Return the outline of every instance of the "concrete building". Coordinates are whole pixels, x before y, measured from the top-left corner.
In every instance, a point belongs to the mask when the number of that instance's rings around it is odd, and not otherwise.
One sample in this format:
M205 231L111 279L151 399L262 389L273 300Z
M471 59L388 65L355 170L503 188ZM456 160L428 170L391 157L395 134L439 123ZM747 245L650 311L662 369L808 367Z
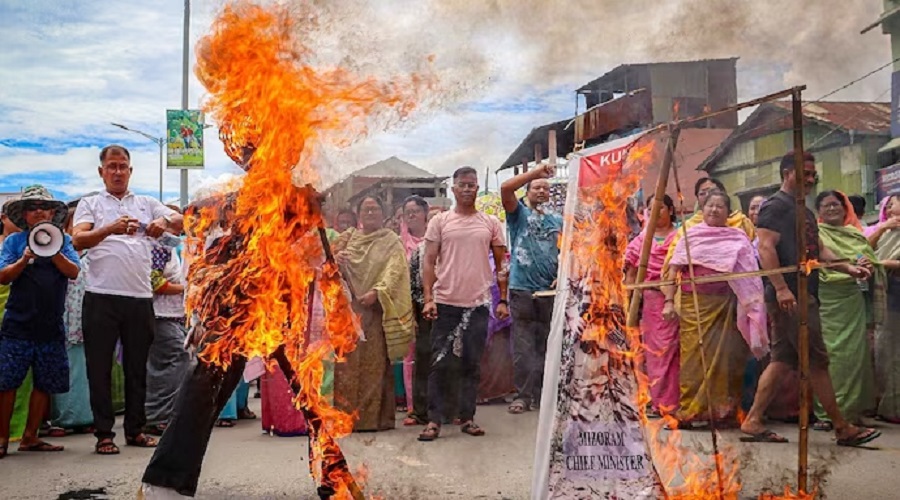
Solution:
M820 179L816 190L838 189L848 194L864 194L869 208L874 206L873 178L880 165L879 150L890 141L891 106L887 103L835 102L820 102L804 104L804 148L815 155ZM793 133L790 101L778 101L760 105L698 168L722 181L735 201L746 211L752 197L756 195L768 196L776 192L781 183L778 165L783 155L793 149Z

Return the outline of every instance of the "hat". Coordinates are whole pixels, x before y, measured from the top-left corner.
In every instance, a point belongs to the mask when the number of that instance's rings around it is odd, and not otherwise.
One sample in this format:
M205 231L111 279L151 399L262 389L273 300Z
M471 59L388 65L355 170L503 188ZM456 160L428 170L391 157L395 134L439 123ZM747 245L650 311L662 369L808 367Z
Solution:
M24 218L24 208L31 202L37 201L48 202L54 206L55 212L52 218L53 224L62 227L65 223L68 209L65 203L61 201L54 200L52 195L44 186L35 184L27 187L23 190L21 197L10 203L6 208L6 214L15 225L24 230L29 229Z

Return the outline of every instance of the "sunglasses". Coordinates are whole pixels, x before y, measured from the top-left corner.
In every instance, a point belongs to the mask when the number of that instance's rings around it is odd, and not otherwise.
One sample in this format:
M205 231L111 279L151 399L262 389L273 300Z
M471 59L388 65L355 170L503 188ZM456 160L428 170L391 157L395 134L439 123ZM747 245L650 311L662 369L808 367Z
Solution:
M25 205L24 210L27 211L31 211L42 210L47 211L52 210L54 206L52 203L42 202L33 202Z

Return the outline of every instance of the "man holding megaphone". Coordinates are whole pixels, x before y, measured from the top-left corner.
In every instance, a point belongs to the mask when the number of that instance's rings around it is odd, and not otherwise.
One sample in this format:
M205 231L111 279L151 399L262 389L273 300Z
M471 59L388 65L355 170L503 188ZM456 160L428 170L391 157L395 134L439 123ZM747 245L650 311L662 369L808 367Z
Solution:
M26 427L18 449L22 451L48 452L61 451L64 447L51 445L39 439L38 430L49 405L51 395L69 391L69 369L65 343L65 329L63 318L68 280L78 276L80 263L71 240L60 228L66 217L68 207L62 202L55 200L43 186L35 185L25 189L21 198L8 204L7 213L10 220L24 231L7 236L0 251L0 284L11 284L5 315L0 326L0 459L7 454L11 418L16 390L23 382L29 369L33 372L34 382Z

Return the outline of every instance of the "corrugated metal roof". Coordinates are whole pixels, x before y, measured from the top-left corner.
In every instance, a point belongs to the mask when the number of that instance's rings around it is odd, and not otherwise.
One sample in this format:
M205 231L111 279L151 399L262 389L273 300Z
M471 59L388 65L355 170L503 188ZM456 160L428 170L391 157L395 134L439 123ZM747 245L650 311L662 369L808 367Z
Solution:
M889 103L819 101L806 103L803 106L804 121L814 121L831 128L863 134L890 136L891 108ZM764 135L791 129L792 101L774 101L761 104L698 168L706 171L728 152L735 143L753 140Z
M805 103L803 107L803 113L805 117L849 131L873 134L889 133L890 129L891 117L891 108L890 103L867 102L823 102ZM770 103L777 107L790 111L792 104L788 101L777 101Z

